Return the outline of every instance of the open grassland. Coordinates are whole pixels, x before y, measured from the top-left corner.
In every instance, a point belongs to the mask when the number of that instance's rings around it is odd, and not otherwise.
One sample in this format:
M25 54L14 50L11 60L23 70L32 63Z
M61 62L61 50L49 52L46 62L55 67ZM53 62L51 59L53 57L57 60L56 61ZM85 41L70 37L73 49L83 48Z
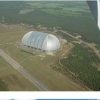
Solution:
M19 73L15 70L5 61L3 60L5 59L0 58L0 91L5 91L3 90L7 91L12 90L12 91L17 90L15 91L20 90L25 90L23 91L30 90L39 90L29 82L23 77L22 77L20 73Z
M19 25L2 25L1 23L0 27L1 25L0 34L0 48L1 48L9 55L22 65L24 68L28 70L28 72L39 80L44 84L51 90L90 90L87 88L85 88L79 84L75 82L67 76L64 75L58 72L51 69L50 66L51 65L56 61L54 60L58 58L55 56L51 56L41 57L34 55L32 55L28 53L21 51L19 47L18 48L20 41L21 43L21 39L24 34L30 30L36 30L34 29L29 27L24 25L25 26ZM22 81L23 82L22 84L26 83L24 82L26 81ZM21 88L20 90L25 90ZM31 87L30 83L29 86ZM28 88L27 85L26 87ZM13 75L12 77L14 77ZM35 90L34 88L33 90Z

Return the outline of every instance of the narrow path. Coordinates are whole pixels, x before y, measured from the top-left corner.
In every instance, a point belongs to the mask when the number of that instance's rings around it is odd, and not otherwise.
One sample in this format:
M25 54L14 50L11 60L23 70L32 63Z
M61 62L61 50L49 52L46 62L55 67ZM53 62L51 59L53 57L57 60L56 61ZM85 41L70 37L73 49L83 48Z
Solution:
M26 69L25 69L17 62L6 53L1 49L0 50L0 56L7 62L16 70L23 76L30 81L33 85L37 87L38 89L43 91L43 90L47 91L48 89L46 86L34 77L30 75Z
M57 30L64 33L74 39L80 42L81 43L85 44L86 46L92 49L99 59L100 59L100 52L99 54L100 51L90 43L86 42L81 39L79 39L76 37L72 35L67 32L62 30Z

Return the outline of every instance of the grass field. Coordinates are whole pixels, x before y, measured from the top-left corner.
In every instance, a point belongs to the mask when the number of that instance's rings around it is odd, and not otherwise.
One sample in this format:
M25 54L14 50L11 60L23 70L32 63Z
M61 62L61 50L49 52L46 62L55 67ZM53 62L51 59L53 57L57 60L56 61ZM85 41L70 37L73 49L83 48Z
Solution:
M17 90L15 91L19 90L23 90L25 91L28 90L32 90L30 91L35 90L39 90L29 82L23 77L22 77L20 73L19 73L15 70L7 63L1 58L0 59L0 91L5 91L3 90L8 91L13 90L11 91Z
M9 55L22 65L23 67L29 71L29 73L45 84L50 90L90 90L86 88L85 88L68 77L62 74L51 69L50 66L55 60L56 58L57 60L56 56L47 56L44 58L38 56L32 55L28 53L22 51L18 48L19 42L20 42L23 35L30 30L35 30L32 28L30 29L29 27L18 25L19 26L15 25L0 25L1 26L0 33L0 44L1 42L0 48L1 48ZM27 89L26 90L29 90L31 86L30 83L27 87L26 85ZM20 88L20 90L24 90L23 88ZM23 82L22 84L26 83L24 82L26 81L22 81ZM36 89L32 88L30 89L34 90ZM18 89L13 89L16 90ZM12 77L14 77L13 75Z

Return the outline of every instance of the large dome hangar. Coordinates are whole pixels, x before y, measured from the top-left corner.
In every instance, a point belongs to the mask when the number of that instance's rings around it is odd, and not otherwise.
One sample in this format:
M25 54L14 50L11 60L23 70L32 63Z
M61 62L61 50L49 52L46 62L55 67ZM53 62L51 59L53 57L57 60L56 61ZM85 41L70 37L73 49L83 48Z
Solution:
M30 48L34 50L34 49L42 51L49 52L57 51L60 47L60 41L59 40L55 35L49 34L42 32L35 31L31 31L27 33L23 36L21 45L26 46L28 48Z

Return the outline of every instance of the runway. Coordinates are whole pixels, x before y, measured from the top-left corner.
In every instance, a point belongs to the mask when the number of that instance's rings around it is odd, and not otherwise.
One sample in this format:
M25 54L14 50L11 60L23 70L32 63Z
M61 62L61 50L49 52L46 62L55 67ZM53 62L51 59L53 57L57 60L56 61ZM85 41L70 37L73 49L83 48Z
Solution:
M16 61L5 52L1 49L0 50L0 56L8 63L16 70L24 77L28 80L35 86L40 90L43 91L48 91L49 89L40 81L34 77L30 75L28 71Z

